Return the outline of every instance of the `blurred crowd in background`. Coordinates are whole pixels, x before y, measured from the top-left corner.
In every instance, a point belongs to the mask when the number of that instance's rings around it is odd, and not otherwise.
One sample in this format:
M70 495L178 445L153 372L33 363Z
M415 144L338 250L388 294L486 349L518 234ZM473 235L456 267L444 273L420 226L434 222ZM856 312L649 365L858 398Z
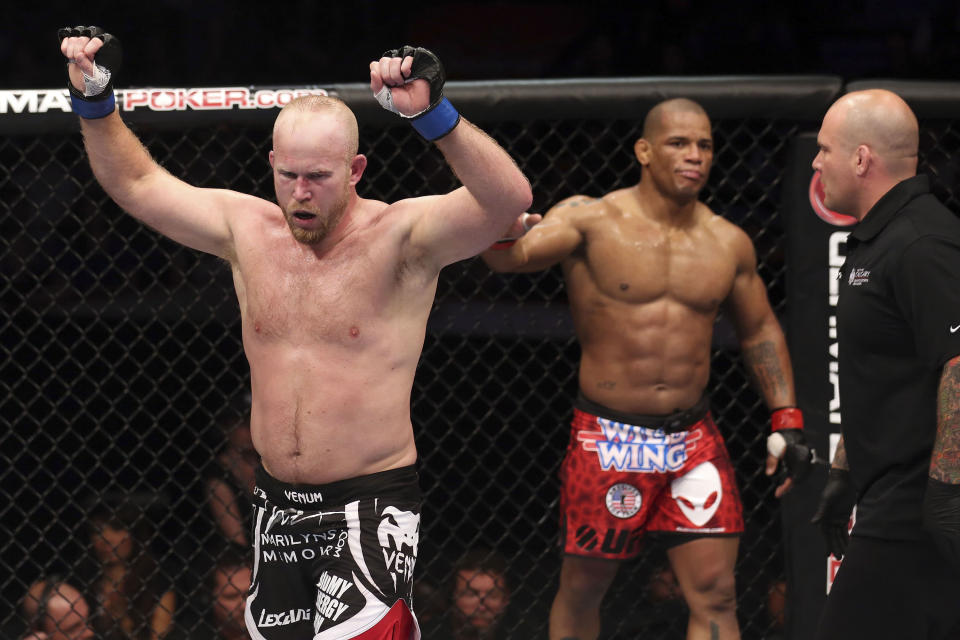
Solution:
M4 60L3 88L41 88L58 84L56 29L67 24L96 24L119 36L125 44L125 67L120 86L189 86L260 85L365 82L367 63L386 49L409 43L430 48L440 55L452 80L582 77L740 74L835 74L850 78L951 79L960 59L960 3L954 0L813 0L803 3L777 3L760 1L653 0L628 3L598 2L424 2L408 3L362 2L341 3L294 0L280 4L265 2L159 0L149 3L90 2L79 4L56 0L39 7L23 4L6 8L5 27L0 32L0 59Z

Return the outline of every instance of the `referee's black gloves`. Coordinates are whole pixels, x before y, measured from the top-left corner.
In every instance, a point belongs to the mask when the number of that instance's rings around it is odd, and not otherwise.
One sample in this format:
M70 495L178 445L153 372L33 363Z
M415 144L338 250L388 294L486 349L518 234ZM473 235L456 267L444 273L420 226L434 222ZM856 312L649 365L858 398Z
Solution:
M825 539L828 551L838 560L843 558L849 539L849 522L855 502L855 496L849 477L849 471L837 468L831 468L817 509L811 522L818 525Z

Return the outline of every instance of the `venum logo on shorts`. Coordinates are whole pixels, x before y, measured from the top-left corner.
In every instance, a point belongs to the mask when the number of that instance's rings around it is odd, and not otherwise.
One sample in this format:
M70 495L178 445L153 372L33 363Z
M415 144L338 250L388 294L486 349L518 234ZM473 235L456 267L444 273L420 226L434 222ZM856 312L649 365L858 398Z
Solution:
M861 268L855 268L850 271L848 279L848 285L853 286L860 286L869 282L870 274L871 274L870 270Z
M310 621L312 611L305 609L289 609L291 610L278 613L268 613L264 610L261 611L256 625L260 628L284 626L304 620Z
M320 503L323 501L321 492L306 492L286 490L284 492L285 497L291 502L299 504L313 504Z
M385 566L390 573L396 587L398 576L402 583L409 582L412 578L418 550L420 516L409 511L402 511L393 507L386 507L381 514L381 520L377 531L378 539L382 549Z
M632 517L640 510L642 503L642 497L640 491L635 487L629 484L623 483L619 483L610 487L607 492L605 500L608 511L616 517L624 519Z
M698 429L667 434L662 429L653 429L617 422L603 418L596 418L601 431L579 431L578 438L583 444L584 450L597 452L601 469L634 472L666 472L680 470L685 463L689 454L695 447L702 434Z

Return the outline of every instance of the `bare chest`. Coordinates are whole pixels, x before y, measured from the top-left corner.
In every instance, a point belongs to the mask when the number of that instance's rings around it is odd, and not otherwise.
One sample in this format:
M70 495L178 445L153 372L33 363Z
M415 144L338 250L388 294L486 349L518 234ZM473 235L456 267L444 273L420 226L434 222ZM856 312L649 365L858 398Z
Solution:
M584 261L579 270L582 278L589 279L604 295L626 303L639 304L664 299L670 299L698 311L707 312L716 310L731 290L736 272L735 259L727 248L718 243L712 235L698 232L667 232L644 230L626 230L621 228L614 233L598 233L588 239Z
M246 329L264 338L301 339L308 341L337 336L347 339L356 338L361 326L369 326L398 293L396 255L378 248L342 247L321 258L301 251L251 252L242 258L233 273Z

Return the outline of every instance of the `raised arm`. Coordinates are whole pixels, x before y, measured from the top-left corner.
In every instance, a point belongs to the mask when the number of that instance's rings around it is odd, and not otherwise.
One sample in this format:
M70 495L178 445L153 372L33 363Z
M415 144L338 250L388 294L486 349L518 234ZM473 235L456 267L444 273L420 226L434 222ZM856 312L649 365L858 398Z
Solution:
M464 186L444 195L416 199L399 204L416 208L416 219L410 235L410 245L415 252L421 252L441 266L475 255L488 246L531 204L532 196L529 183L509 155L490 137L460 116L442 93L444 78L442 65L432 53L422 48L403 47L370 64L371 89L384 107L412 120L413 125L426 139L435 143Z
M113 106L112 86L102 80L112 72L101 65L95 65L99 54L111 64L119 63L119 43L110 35L95 27L77 27L61 31L61 51L68 61L69 84L75 111L80 115L84 144L95 177L110 197L127 212L172 239L187 246L226 258L230 255L232 243L227 212L262 201L234 192L194 187L172 176L155 162L142 144L123 122Z

